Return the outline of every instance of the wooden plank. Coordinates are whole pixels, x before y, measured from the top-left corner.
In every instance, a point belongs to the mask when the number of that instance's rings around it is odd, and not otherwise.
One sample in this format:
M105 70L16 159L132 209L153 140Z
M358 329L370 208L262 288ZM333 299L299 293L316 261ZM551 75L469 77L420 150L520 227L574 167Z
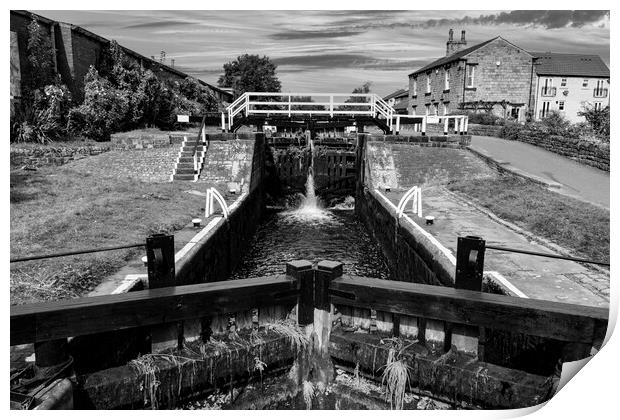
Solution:
M346 275L332 282L330 288L338 293L332 296L332 302L360 308L370 308L399 314L523 333L557 340L590 343L600 335L600 325L607 323L609 309L563 303L521 298L421 284L368 278ZM346 293L353 294L354 299L347 298Z
M81 298L69 300L13 306L11 312L10 345L38 342L55 339L142 326L149 326L234 312L258 306L292 303L296 301L297 281L289 276L282 275L240 280L235 280L140 291L123 294Z

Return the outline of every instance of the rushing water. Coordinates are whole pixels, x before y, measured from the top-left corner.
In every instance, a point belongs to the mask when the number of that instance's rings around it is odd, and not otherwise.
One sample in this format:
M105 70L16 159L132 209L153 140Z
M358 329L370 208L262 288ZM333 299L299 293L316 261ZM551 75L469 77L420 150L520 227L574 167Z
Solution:
M257 230L249 251L231 278L245 278L285 273L286 261L304 259L315 263L321 260L339 261L344 263L344 273L380 278L390 278L388 266L380 248L354 214L354 200L349 196L341 203L329 208L324 208L315 193L312 164L310 165L306 186L306 193L299 206L294 209L269 214Z

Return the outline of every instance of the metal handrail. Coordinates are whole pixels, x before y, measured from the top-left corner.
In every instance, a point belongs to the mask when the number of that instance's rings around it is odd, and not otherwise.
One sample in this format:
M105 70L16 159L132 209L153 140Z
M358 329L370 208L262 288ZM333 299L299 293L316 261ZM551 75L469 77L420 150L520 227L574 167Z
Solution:
M197 135L196 142L193 151L192 156L194 160L194 169L195 175L194 173L195 176L198 170L197 165L197 151L198 145L201 139L201 136L205 126L206 122L206 114L205 114L202 119L201 125Z

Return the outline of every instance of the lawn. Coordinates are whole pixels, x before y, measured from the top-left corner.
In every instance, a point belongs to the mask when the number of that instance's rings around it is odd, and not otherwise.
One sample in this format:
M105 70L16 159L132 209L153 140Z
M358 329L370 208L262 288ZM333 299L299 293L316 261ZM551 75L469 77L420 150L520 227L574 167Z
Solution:
M524 229L549 240L563 247L574 251L577 255L595 260L608 262L610 254L610 212L600 208L554 192L532 182L513 176L498 176L491 179L470 179L449 182L447 186L450 190L465 194L481 205L487 208L497 216Z
M34 254L42 254L143 242L148 234L178 230L203 212L204 198L183 192L194 187L185 183L164 183L142 182L101 166L91 172L81 169L88 159L94 166L100 157L94 157L60 167L45 167L35 171L26 171L12 168L10 179L10 246L11 258ZM144 254L144 249L138 248L11 264L10 282L11 304L76 297L85 294L99 284L103 278L119 269L131 258Z

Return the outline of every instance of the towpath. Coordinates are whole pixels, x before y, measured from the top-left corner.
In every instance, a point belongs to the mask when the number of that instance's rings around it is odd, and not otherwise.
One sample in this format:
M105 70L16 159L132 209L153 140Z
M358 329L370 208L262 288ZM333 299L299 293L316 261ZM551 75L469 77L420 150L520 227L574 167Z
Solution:
M558 192L609 209L610 205L610 177L608 172L579 163L555 153L550 152L542 148L518 141L512 141L494 137L478 136L472 136L471 148L480 153L493 159L503 166L509 169L515 168L551 183L559 184L559 188L553 188Z
M575 262L528 255L487 250L485 254L485 271L496 271L528 298L539 299L602 307L609 307L609 273L594 270ZM440 186L436 186L423 189L423 216L431 215L435 217L434 225L424 225L424 219L419 218L408 209L406 214L423 228L434 236L456 256L457 236L475 235L484 238L488 244L554 254L558 252L533 241L523 234L490 217L486 212L467 202L460 197ZM389 193L383 193L396 205L405 191L393 191Z

